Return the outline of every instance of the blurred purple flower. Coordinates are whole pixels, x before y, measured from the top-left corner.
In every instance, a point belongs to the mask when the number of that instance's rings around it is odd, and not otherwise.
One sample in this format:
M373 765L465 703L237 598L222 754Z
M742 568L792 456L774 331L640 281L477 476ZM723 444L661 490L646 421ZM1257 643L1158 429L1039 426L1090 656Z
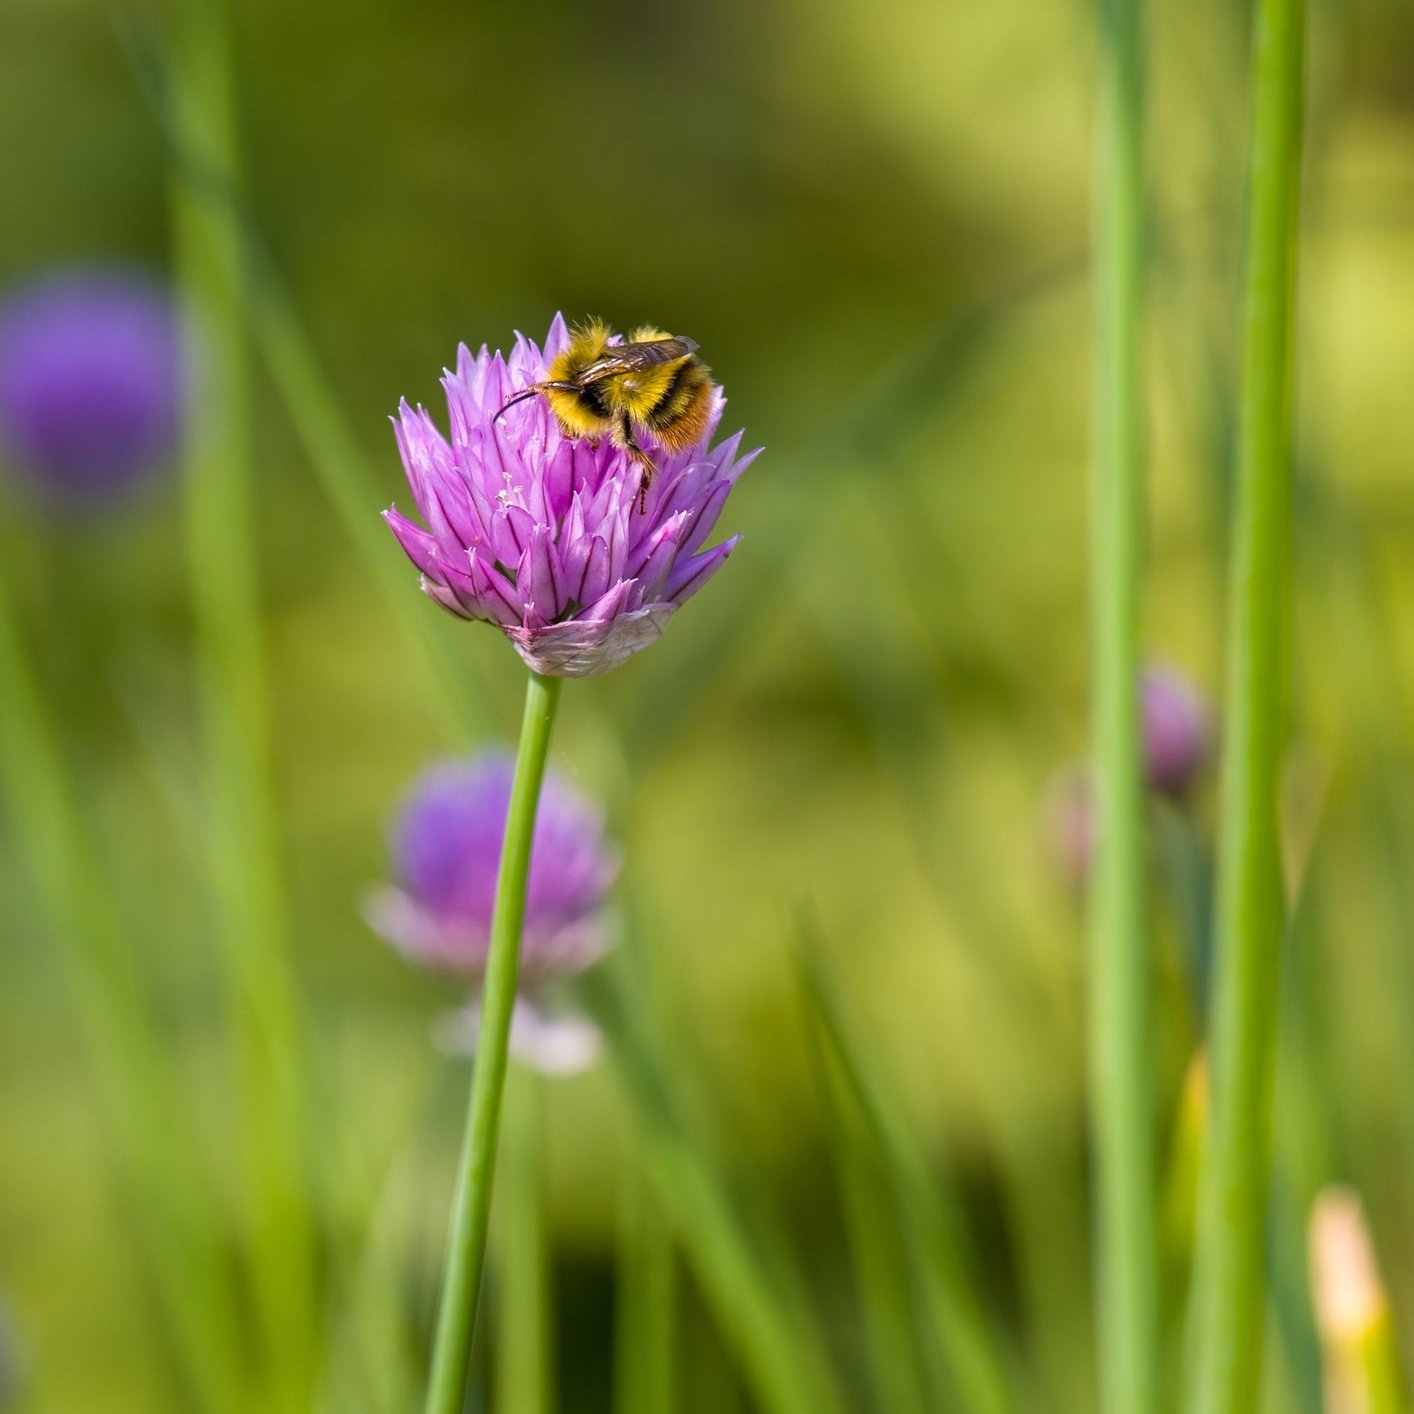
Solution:
M1211 725L1208 711L1192 683L1175 669L1155 664L1145 670L1141 679L1141 699L1146 777L1151 788L1173 796L1182 794L1206 763L1211 743Z
M180 429L182 398L181 338L175 309L160 283L135 273L94 269L57 272L14 290L0 307L0 440L8 456L47 496L73 504L108 502L132 490L172 456Z
M1146 788L1174 797L1182 796L1208 761L1212 739L1211 718L1200 696L1189 680L1173 668L1153 664L1141 673L1140 700ZM1098 833L1098 807L1091 768L1073 763L1057 769L1047 788L1044 813L1051 845L1069 880L1081 886L1089 877Z
M453 974L479 988L486 965L495 891L513 772L510 754L495 752L434 767L416 782L395 819L390 839L398 883L377 889L366 902L369 924L412 960ZM520 996L513 1021L512 1048L545 1071L577 1068L597 1048L597 1033L584 1018L558 1016L545 1008L545 994L556 982L587 969L612 942L613 923L606 910L606 895L618 871L618 856L605 838L602 814L550 770L544 780L533 840L520 968ZM450 1017L439 1033L449 1049L460 1050L474 1044L478 1007Z
M412 959L479 982L486 962L496 884L513 774L512 756L498 751L433 767L414 784L393 825L391 843L398 883L376 892L368 912L374 927ZM533 837L521 960L521 985L529 990L544 977L581 972L600 956L609 942L604 902L619 867L616 853L605 840L602 815L552 770L545 777Z
M712 577L734 548L738 536L703 551L733 485L757 453L739 454L740 432L709 450L725 401L716 389L709 432L698 445L676 454L653 448L658 472L638 514L640 471L621 448L566 437L542 397L528 398L493 421L512 394L541 379L569 337L563 320L556 315L542 351L519 334L510 358L459 348L456 372L443 377L450 415L450 443L424 409L400 404L396 435L414 500L429 529L424 530L391 508L384 517L421 576L424 591L451 613L500 626L530 668L541 674L575 677L605 673L660 637L671 615Z
M1073 764L1058 768L1047 785L1044 806L1044 817L1051 847L1067 879L1077 888L1082 887L1088 879L1093 861L1097 829L1095 791L1091 771L1081 766Z

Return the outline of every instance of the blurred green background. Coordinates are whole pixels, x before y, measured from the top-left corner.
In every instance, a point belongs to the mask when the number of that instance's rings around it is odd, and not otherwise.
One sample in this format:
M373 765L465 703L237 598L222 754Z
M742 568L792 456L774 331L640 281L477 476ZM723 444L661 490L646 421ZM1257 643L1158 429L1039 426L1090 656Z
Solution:
M958 1182L988 1293L1017 1344L1036 1410L1084 1411L1092 1397L1078 897L1048 848L1043 798L1053 770L1086 750L1091 14L1080 4L801 0L678 7L639 1L515 6L238 1L231 6L246 199L353 432L381 475L368 515L408 496L386 418L402 394L442 412L436 379L458 345L540 336L554 312L664 325L694 336L730 398L725 426L766 447L723 518L746 535L731 564L648 655L565 691L554 759L610 805L656 991L717 1154L734 1186L788 1232L849 1363L859 1324L790 944L795 909L813 904L850 1004L934 1163ZM1300 346L1300 442L1289 835L1302 846L1279 1108L1281 1168L1294 1196L1337 1174L1364 1189L1397 1301L1414 1314L1414 734L1414 490L1406 419L1414 330L1414 11L1392 2L1315 4ZM467 1076L429 1046L429 1024L456 994L406 967L359 919L360 894L385 874L388 812L416 770L478 738L444 711L312 475L276 389L257 357L255 455L274 747L305 1032L339 1176L327 1223L358 1228L375 1212L419 1341L425 1339ZM163 1031L215 1172L230 1173L229 1077L200 848L192 626L176 480L113 516L65 524L9 486L0 513L0 570L161 1008ZM0 1279L28 1372L19 1407L40 1414L179 1409L77 1015L8 817L0 823ZM1216 0L1159 0L1152 12L1151 559L1145 642L1218 702L1245 104L1246 13ZM0 278L18 279L60 259L167 261L169 177L160 124L140 91L122 33L162 14L75 0L4 0L0 8ZM612 1069L549 1087L549 1160L565 1408L608 1409L615 1225L635 1135ZM1156 807L1155 897L1166 1123L1195 1036L1179 962L1186 904L1168 844L1210 831L1211 781L1180 811ZM445 619L425 603L441 651L471 663L487 727L503 741L515 732L521 666L497 633ZM684 1411L752 1408L689 1282L684 1295Z

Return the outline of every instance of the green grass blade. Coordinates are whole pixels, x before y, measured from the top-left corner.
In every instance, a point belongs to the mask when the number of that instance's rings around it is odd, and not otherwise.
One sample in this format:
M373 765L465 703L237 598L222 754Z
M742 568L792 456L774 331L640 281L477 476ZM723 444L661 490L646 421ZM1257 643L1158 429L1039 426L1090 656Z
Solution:
M615 1342L615 1414L674 1414L676 1393L677 1287L674 1247L665 1222L636 1152L625 1163L617 1267Z
M712 1164L689 1135L668 1085L669 1065L621 993L601 971L586 979L581 992L610 1041L614 1060L634 1109L641 1137L640 1151L646 1177L725 1339L737 1357L764 1414L843 1414L845 1405L819 1337L767 1275Z
M1229 629L1227 706L1216 914L1217 966L1212 1023L1213 1106L1202 1180L1195 1259L1195 1363L1190 1407L1198 1414L1246 1414L1258 1404L1263 1316L1263 1254L1270 1155L1271 1095L1281 948L1285 924L1278 819L1289 588L1293 339L1302 127L1304 0L1259 0L1252 60L1254 79L1249 176L1242 403Z
M1098 1366L1101 1414L1147 1414L1158 1407L1161 1384L1153 1110L1157 1089L1150 1043L1153 1004L1145 889L1145 836L1139 700L1139 633L1144 504L1144 467L1141 345L1144 285L1144 221L1142 11L1138 0L1101 0L1099 73L1100 125L1096 213L1096 352L1093 523L1094 762L1098 831L1091 896L1088 989L1090 1083L1095 1173Z
M898 1414L927 1414L942 1398L930 1332L920 1328L907 1256L887 1174L841 1068L816 1020L814 1056L827 1098L835 1160L849 1246L859 1288L859 1302L877 1407ZM931 1387L925 1386L925 1372L933 1376Z
M192 143L181 118L183 78L162 40L132 19L122 27L125 44L141 89L154 114L190 204L238 250L243 276L241 311L321 489L393 617L451 733L475 738L487 735L493 718L488 708L490 685L484 682L456 637L465 627L448 621L414 592L416 577L377 513L388 504L390 480L375 469L340 404L242 193L238 173ZM388 440L389 465L396 465L391 435Z
M205 745L206 830L241 1091L242 1127L238 1139L246 1162L247 1244L253 1276L258 1334L268 1382L264 1407L303 1414L312 1399L317 1339L316 1249L302 1139L306 1119L300 1085L296 1005L289 958L290 936L272 778L249 432L248 359L243 330L244 272L241 245L232 227L201 200L180 168L173 171L172 208L178 279L198 355L198 391L187 430L185 495L189 567L197 639L199 695ZM185 0L173 12L173 122L183 149L210 170L230 175L236 167L234 103L221 5Z
M156 1013L119 920L119 902L67 772L7 598L0 586L0 790L0 800L14 825L13 840L34 879L80 1011L139 1217L164 1315L198 1408L211 1414L237 1414L246 1407L237 1316L224 1266L214 1200L195 1147L185 1141L194 1131L173 1084L173 1066L155 1030Z
M802 970L811 1007L823 1040L889 1177L895 1211L904 1227L905 1246L916 1261L915 1287L929 1336L940 1343L952 1380L962 1397L962 1407L977 1414L1004 1414L1016 1408L1008 1374L1009 1356L998 1343L976 1285L964 1239L965 1226L959 1205L942 1178L933 1175L901 1115L889 1102L885 1086L871 1071L866 1051L855 1039L820 949L808 936L801 949ZM939 1382L931 1385L936 1400Z

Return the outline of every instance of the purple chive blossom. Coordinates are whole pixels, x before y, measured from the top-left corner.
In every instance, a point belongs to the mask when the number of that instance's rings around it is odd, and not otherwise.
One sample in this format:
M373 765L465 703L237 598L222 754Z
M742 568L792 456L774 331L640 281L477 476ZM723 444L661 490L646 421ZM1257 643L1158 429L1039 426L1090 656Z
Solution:
M391 842L397 883L375 891L365 909L371 925L412 960L453 974L479 990L487 958L498 867L514 768L509 753L494 752L434 767L416 782L394 821ZM618 855L605 839L602 815L551 770L545 775L533 839L520 967L520 994L512 1022L512 1045L519 1055L542 1070L558 1073L581 1068L597 1051L597 1031L586 1019L545 1009L545 994L558 981L590 967L612 942L612 923L606 912L606 895L618 871ZM474 1005L445 1019L438 1033L447 1049L473 1051L480 1010Z
M1212 737L1211 720L1204 703L1191 683L1175 670L1157 665L1146 668L1140 678L1141 727L1146 788L1175 798L1184 794L1208 760ZM1094 782L1089 768L1073 763L1058 769L1047 788L1045 814L1052 847L1068 878L1081 885L1089 877L1098 833L1098 810Z
M514 766L510 754L492 751L465 762L447 762L426 772L415 784L395 820L390 839L398 883L375 892L368 909L373 926L411 959L479 983L486 964L497 876ZM551 770L545 776L533 837L521 960L521 985L532 992L538 982L583 971L601 955L610 941L604 901L618 869L617 853L605 842L602 815Z
M641 515L638 510L640 470L620 448L566 437L542 396L527 398L493 421L512 394L543 378L569 337L564 320L556 315L542 350L519 334L510 358L459 348L456 371L444 377L452 437L448 442L425 410L402 403L395 421L397 439L415 503L428 528L423 529L393 509L384 513L391 529L421 575L424 592L452 613L501 627L532 671L570 677L605 673L657 639L675 611L711 578L738 542L735 536L704 551L732 486L757 453L739 455L740 433L709 449L725 401L716 390L709 432L696 447L674 454L650 447L658 469Z
M181 427L182 375L178 320L170 299L159 284L136 274L79 269L44 277L11 293L0 307L0 452L49 497L71 503L103 503L131 491L172 456Z
M1206 763L1211 742L1211 725L1208 711L1193 685L1176 670L1161 666L1151 666L1142 674L1141 687L1145 765L1148 782L1152 788L1170 795L1181 795Z

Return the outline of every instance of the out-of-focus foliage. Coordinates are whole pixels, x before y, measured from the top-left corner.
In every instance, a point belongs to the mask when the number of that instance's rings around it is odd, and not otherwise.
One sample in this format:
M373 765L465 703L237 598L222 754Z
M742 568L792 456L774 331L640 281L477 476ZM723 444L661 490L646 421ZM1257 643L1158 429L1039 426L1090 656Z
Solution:
M565 692L555 759L611 805L666 1027L693 1062L693 1104L734 1183L787 1228L846 1350L859 1326L790 941L798 902L819 913L842 989L928 1156L949 1169L981 1260L981 1283L1025 1358L1036 1409L1091 1407L1077 899L1046 847L1040 803L1051 770L1085 749L1090 20L1085 7L1025 1L662 5L643 0L538 6L240 1L232 5L247 201L359 441L383 472L382 502L408 500L386 418L401 395L439 407L436 374L457 348L544 329L555 309L690 333L729 392L727 423L768 448L733 498L728 528L747 532L730 566L641 661ZM1413 935L1414 503L1404 412L1414 351L1414 18L1393 4L1354 0L1315 7L1300 366L1301 442L1289 833L1301 848L1277 1152L1300 1202L1334 1171L1364 1189L1397 1312L1414 1313ZM427 1025L451 994L407 969L360 921L360 892L384 874L390 804L431 757L466 747L416 676L377 587L324 503L269 380L259 378L256 440L274 737L308 1037L339 1149L327 1228L360 1227L374 1209L414 1328L425 1334L466 1076L431 1053ZM230 1085L194 838L192 648L176 485L106 519L61 525L5 482L0 564L89 815L100 831L196 1117L219 1169ZM23 818L0 820L0 1278L24 1346L35 1413L176 1408L79 1024L18 851ZM1160 0L1153 13L1152 552L1147 642L1218 696L1227 462L1231 429L1246 24L1231 5ZM0 276L74 258L165 261L167 154L107 6L82 0L9 0L0 12ZM551 1088L549 1156L565 1379L577 1411L607 1408L615 1190L632 1137L611 1071ZM1183 908L1170 888L1159 895L1166 1115L1174 1108L1194 1029L1184 990ZM502 735L513 733L520 666L494 631L448 623L437 641L472 661ZM719 1343L684 1337L686 1410L737 1408ZM1164 806L1154 856L1166 879L1180 817ZM1212 810L1207 786L1188 802L1200 840Z

